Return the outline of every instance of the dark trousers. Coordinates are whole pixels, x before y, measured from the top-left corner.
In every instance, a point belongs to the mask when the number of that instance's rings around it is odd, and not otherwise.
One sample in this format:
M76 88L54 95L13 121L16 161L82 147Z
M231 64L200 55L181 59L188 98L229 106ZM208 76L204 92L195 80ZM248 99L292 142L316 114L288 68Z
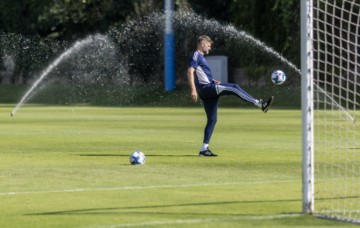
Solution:
M204 131L204 136L203 143L209 144L211 137L215 127L217 121L217 117L218 101L221 96L226 95L234 95L243 100L250 103L255 103L256 99L242 89L239 85L232 83L219 83L221 84L209 83L211 84L202 85L198 86L198 93L204 104L204 108L206 113L207 118L207 122Z

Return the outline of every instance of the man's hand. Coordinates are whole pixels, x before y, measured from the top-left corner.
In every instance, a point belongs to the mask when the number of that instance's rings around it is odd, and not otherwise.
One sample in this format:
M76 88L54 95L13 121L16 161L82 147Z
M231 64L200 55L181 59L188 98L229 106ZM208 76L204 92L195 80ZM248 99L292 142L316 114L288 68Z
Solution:
M193 102L196 102L198 98L198 95L196 90L192 90L191 93L191 98Z
M215 84L220 84L221 82L222 81L214 80L213 80Z

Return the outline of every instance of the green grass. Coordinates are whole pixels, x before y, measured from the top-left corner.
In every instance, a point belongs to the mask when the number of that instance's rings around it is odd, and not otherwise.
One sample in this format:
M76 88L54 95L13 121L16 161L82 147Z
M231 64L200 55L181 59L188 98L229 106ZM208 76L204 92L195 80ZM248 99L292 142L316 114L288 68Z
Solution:
M196 156L201 143L205 117L202 108L116 108L69 106L25 106L12 119L9 114L14 106L2 105L0 115L0 227L254 227L307 227L352 226L349 224L319 219L301 214L301 112L297 110L271 110L266 115L256 109L236 109L220 108L217 127L212 139L211 148L220 156L215 158L204 158ZM144 166L130 166L128 155L135 150L141 150L148 156Z

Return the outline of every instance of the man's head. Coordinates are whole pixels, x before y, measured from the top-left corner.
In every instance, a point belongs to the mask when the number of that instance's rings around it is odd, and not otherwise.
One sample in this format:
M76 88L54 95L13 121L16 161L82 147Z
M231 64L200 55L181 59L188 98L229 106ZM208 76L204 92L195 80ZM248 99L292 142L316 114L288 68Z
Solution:
M209 36L205 35L202 35L198 37L197 42L197 47L198 51L199 51L203 54L208 54L211 49L211 46L213 42Z

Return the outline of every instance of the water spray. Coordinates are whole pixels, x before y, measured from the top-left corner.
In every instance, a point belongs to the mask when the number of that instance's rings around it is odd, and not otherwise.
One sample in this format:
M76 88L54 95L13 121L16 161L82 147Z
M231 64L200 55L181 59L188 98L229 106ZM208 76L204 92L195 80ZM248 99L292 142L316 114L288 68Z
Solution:
M92 42L97 39L101 39L103 40L108 39L104 36L100 35L96 35L94 36L92 35L80 41L78 41L70 48L64 52L49 65L43 72L21 99L20 101L12 111L9 116L14 116L19 108L22 106L34 90L50 72L64 60L72 54L77 52L79 50L86 45L91 43Z
M162 56L158 52L164 50L164 66L165 74L170 77L165 76L165 91L172 91L175 87L175 33L178 42L187 41L189 35L184 31L193 31L192 34L202 34L205 32L209 35L234 42L237 44L245 44L251 48L257 48L275 60L285 64L298 74L301 75L300 70L293 64L276 51L269 47L264 43L245 32L237 29L231 25L223 25L215 20L210 20L190 12L173 12L173 1L165 1L165 8L171 8L163 13L154 13L146 17L142 20L135 20L131 21L119 28L115 28L105 35L91 35L84 39L77 42L53 61L49 66L47 66L40 76L22 98L9 115L14 116L19 108L28 100L33 91L37 88L44 78L60 64L73 55L86 48L94 42L99 41L108 43L114 41L118 48L120 58L116 58L117 62L111 65L121 65L123 70L121 73L124 77L128 77L132 76L129 70L136 70L140 74L146 71L143 69L154 69L145 66L155 67L162 66L154 56ZM134 57L138 55L146 55L143 58L150 61L143 65L139 65ZM144 52L138 49L140 42L142 48L151 48L151 52ZM161 35L165 39L164 46L159 42ZM182 56L186 54L184 50L179 50L178 55ZM86 78L90 75L81 72L80 75ZM188 44L184 42L184 46L188 46ZM165 31L160 30L165 27ZM99 72L94 72L94 74L99 74ZM92 71L91 67L86 66ZM71 79L77 80L77 77ZM74 76L80 77L78 74ZM95 55L96 58L100 57Z

